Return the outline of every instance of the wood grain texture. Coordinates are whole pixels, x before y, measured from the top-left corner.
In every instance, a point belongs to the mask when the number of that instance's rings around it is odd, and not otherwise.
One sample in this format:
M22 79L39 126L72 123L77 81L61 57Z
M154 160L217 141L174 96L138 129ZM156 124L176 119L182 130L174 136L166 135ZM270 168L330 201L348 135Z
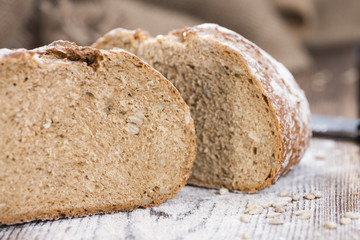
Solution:
M240 239L244 233L249 233L252 239L359 239L360 233L360 220L353 220L350 225L340 226L335 230L326 229L323 225L328 220L338 222L345 211L350 211L360 213L360 195L356 196L352 193L360 193L360 160L359 146L349 143L315 139L311 142L311 147L298 167L269 188L262 191L258 194L231 193L224 195L219 195L216 190L187 186L173 199L158 207L147 209L140 209L130 212L126 212L52 221L30 223L13 226L4 226L0 228L0 239L123 239ZM303 198L297 202L293 202L284 208L285 212L279 218L285 221L285 225L270 225L265 215L270 211L274 211L270 207L261 214L251 216L251 221L247 224L240 221L240 217L245 209L246 204L250 201L270 200L279 198L278 194L284 190L288 190L292 193L299 193L303 196L316 190L322 191L324 197L314 200L307 200ZM309 209L312 213L310 220L303 220L294 214L295 210Z

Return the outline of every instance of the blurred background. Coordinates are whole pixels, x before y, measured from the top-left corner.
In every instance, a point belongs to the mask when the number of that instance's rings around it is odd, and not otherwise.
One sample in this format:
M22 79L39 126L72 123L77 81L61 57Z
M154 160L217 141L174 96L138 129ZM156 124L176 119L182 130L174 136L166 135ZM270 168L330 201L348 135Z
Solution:
M110 30L117 27L132 29L140 28L146 30L152 35L165 34L169 31L206 22L216 23L235 31L254 42L267 51L291 70L300 85L304 89L311 104L311 111L316 114L333 115L354 118L358 116L359 110L359 99L358 94L359 84L356 59L356 49L360 52L360 0L209 0L0 0L0 48L35 48L59 39L73 41L80 45L90 45L98 38Z

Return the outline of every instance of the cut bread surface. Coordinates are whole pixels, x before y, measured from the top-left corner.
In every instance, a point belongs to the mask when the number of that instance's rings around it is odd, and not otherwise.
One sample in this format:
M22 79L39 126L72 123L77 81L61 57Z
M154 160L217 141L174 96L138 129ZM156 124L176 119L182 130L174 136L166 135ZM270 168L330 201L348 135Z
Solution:
M195 155L195 135L193 123L188 108L176 89L162 75L130 53L119 50L106 51L85 47L78 47L74 44L66 42L56 42L48 46L30 51L22 50L8 51L4 50L0 62L0 224L10 224L39 219L42 220L132 209L157 205L175 196L182 186L186 184Z
M205 24L194 27L174 31L167 35L154 38L139 30L133 31L122 29L115 29L96 42L93 46L102 49L123 48L132 52L149 63L171 81L179 91L189 106L195 123L197 138L197 155L189 182L201 186L216 188L224 187L245 192L255 192L270 185L299 161L307 146L311 135L309 106L303 92L298 86L292 76L283 66L254 44L233 32L214 24Z

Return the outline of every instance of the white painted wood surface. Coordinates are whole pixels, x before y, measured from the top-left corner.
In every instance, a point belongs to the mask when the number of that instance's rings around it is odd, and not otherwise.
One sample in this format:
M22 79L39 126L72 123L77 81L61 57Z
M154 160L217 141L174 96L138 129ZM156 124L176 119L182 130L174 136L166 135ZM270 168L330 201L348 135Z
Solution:
M360 195L355 195L360 192L360 157L359 146L349 143L316 139L311 142L311 147L302 161L295 169L272 186L256 194L231 193L224 195L219 195L216 190L187 186L173 199L160 206L149 209L140 209L130 212L126 212L52 221L30 223L12 226L0 226L0 239L124 239L242 239L246 233L252 239L360 239L360 219L354 220L348 225L340 225L334 230L326 229L323 225L326 220L338 222L346 211L350 211L360 213ZM297 202L293 202L284 208L285 212L277 218L285 220L285 225L271 225L267 222L271 219L265 217L268 212L272 212L273 208L267 208L261 215L252 215L249 223L240 222L240 218L248 201L268 201L279 198L278 194L284 190L288 190L292 193L299 193L303 196L316 190L322 191L324 197L314 200L301 199ZM310 220L303 220L294 214L295 210L310 209L312 213Z

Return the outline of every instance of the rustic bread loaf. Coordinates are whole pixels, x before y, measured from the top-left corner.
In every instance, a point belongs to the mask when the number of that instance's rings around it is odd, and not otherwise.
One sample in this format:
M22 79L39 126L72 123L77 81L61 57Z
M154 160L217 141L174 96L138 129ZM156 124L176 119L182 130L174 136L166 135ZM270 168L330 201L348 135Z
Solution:
M130 53L120 50L105 51L86 47L80 47L68 42L55 42L48 46L30 51L24 50L0 50L0 220L0 224L11 224L34 220L42 220L118 211L158 205L166 200L175 196L188 179L195 155L195 132L189 109L176 89L162 75Z
M311 134L309 106L304 94L286 68L275 60L264 51L238 34L215 24L204 24L198 26L174 31L167 35L154 38L139 30L135 31L116 29L110 32L96 42L93 46L101 49L123 48L134 53L158 70L175 85L189 106L194 119L197 137L197 155L189 182L196 185L215 188L225 188L247 192L255 192L270 185L298 163L308 145Z

